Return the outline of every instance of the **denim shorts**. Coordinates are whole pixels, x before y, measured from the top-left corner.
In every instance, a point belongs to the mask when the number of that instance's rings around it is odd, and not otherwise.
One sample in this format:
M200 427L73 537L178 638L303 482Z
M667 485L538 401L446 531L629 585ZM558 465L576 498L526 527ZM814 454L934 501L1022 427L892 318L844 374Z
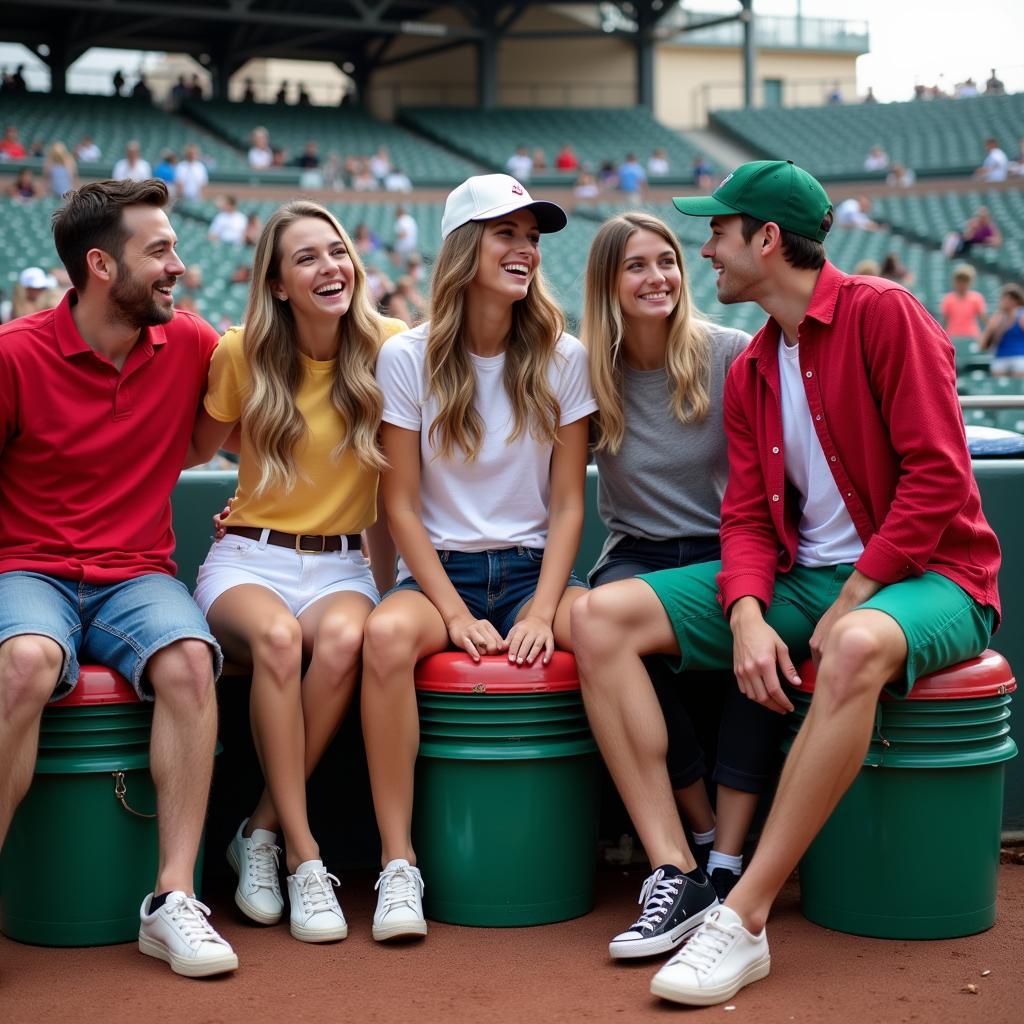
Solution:
M196 639L207 643L211 650L215 679L220 673L223 660L221 651L197 605L181 582L165 574L149 574L113 584L95 585L28 571L11 571L0 574L0 644L16 636L32 634L49 637L64 650L63 666L51 701L67 696L77 684L81 662L102 664L127 678L142 699L153 700L153 690L143 676L148 659L159 650L183 639Z
M523 608L535 594L545 549L518 546L510 548L471 552L438 550L437 555L449 579L475 618L488 620L503 637L507 636ZM422 587L410 575L390 589L389 594L404 590L422 591ZM585 584L571 572L565 586L587 588Z
M367 559L359 549L305 553L267 543L265 530L262 541L230 533L214 543L199 571L194 596L203 613L207 615L215 601L228 590L243 584L262 586L278 596L296 618L324 597L341 592L358 592L376 605L380 599Z

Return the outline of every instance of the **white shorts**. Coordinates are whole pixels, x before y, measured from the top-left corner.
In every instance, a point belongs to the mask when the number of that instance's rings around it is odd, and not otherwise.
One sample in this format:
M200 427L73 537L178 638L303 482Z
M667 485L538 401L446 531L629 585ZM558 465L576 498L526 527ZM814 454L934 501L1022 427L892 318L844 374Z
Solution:
M205 616L216 600L229 589L246 584L262 586L278 595L296 617L325 596L340 592L362 593L376 605L380 599L368 562L360 550L301 554L291 549L229 533L213 545L199 571L194 598Z
M990 365L990 372L996 374L1001 374L1024 375L1024 356L1006 356L1002 357L994 357Z

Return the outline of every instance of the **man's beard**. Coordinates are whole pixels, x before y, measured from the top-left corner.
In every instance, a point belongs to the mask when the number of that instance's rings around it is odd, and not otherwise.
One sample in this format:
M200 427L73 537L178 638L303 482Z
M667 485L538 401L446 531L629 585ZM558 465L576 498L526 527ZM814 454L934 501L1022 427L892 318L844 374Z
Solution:
M172 285L175 279L171 278L157 281L150 285L143 284L131 275L126 266L119 261L117 278L109 292L109 299L117 318L123 322L138 328L161 325L169 322L174 316L174 305L163 306L153 297L153 287Z

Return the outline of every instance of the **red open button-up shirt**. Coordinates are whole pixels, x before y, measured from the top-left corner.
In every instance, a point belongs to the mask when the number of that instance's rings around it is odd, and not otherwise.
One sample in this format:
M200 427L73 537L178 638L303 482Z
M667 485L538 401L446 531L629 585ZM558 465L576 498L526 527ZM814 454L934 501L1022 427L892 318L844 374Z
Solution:
M942 329L907 290L880 278L845 275L828 262L823 267L798 334L801 371L812 422L835 481L865 549L855 566L865 576L886 585L930 570L946 576L981 603L1000 609L996 580L1001 556L997 539L983 515L956 393L954 351ZM722 509L722 571L717 579L725 611L742 596L755 596L768 607L776 573L791 569L798 544L799 495L785 477L778 363L779 324L771 318L732 365L726 384L724 419L728 440L730 473Z

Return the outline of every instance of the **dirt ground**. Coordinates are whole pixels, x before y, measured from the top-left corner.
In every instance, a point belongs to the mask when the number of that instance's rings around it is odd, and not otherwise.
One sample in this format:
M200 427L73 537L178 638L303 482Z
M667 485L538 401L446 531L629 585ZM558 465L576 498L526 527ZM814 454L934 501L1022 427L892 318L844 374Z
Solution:
M238 951L242 967L233 975L200 981L177 978L163 963L141 956L133 944L87 949L45 949L0 939L0 1020L7 1024L83 1022L90 1024L236 1024L342 1022L444 1024L652 1020L676 1015L692 1021L894 1024L1020 1024L1024 1019L1024 866L1005 864L1000 869L999 921L989 932L957 940L913 941L867 939L824 930L801 917L796 881L786 886L769 926L773 965L769 978L744 990L726 1006L695 1010L664 1003L649 994L648 985L661 960L623 965L607 959L606 940L632 920L643 870L600 870L595 911L577 920L533 929L480 929L433 924L424 943L383 948L373 942L368 932L374 904L371 873L353 872L342 879L341 897L351 928L346 941L316 948L291 939L285 923L268 929L250 925L234 910L230 886L223 880L205 896L215 909L213 920Z

